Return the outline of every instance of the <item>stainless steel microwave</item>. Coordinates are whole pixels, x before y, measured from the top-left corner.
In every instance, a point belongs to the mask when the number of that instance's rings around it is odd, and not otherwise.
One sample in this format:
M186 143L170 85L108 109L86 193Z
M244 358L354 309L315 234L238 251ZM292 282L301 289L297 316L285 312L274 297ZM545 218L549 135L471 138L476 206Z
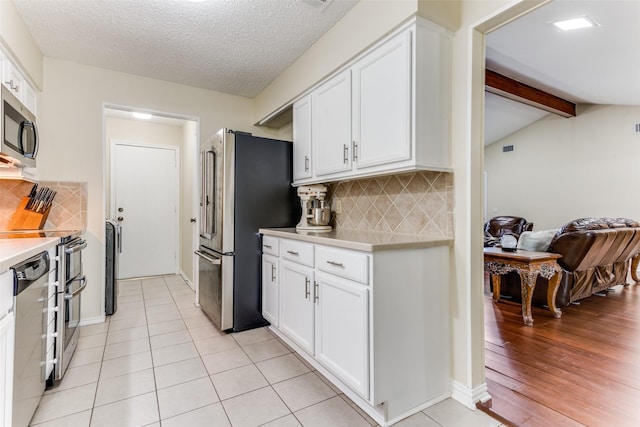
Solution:
M35 115L30 112L4 85L1 85L1 109L0 132L0 152L5 156L9 157L23 166L35 168L36 164L36 158L39 146L38 132L35 121Z

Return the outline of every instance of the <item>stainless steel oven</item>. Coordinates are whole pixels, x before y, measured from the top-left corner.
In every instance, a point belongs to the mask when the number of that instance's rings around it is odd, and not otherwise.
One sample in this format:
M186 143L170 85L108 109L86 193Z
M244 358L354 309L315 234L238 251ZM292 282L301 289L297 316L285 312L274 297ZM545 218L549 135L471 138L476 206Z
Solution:
M82 262L82 253L88 244L83 238L75 238L63 239L57 250L58 265L57 274L59 284L57 298L57 305L58 309L56 330L57 334L56 347L55 351L56 355L55 380L62 379L77 345L79 332L81 301L81 292L86 288L87 282L83 273Z

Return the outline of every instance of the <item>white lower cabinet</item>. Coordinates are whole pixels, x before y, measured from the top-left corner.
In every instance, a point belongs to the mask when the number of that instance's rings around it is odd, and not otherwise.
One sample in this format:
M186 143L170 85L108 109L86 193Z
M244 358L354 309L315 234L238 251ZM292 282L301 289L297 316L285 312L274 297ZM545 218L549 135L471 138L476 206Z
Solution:
M368 290L366 286L323 273L318 273L316 280L316 292L317 304L315 308L316 319L315 357L324 365L348 385L365 398L369 396L369 355L368 346L369 342L368 311Z
M313 243L299 235L289 239L290 234L272 229L270 246L279 248L279 257L263 251L263 293L270 293L272 285L271 275L274 271L279 285L279 315L276 322L271 321L273 331L382 426L391 425L451 395L449 322L449 246L428 243L422 247L410 244L400 247L373 249L369 251L348 249L354 245L337 243L334 247L332 238L326 238L326 244ZM269 319L275 303L264 303L263 315ZM272 240L278 235L277 243Z
M10 427L12 422L13 371L14 357L15 316L13 310L13 274L10 270L0 275L0 294L3 298L0 302L0 427Z
M280 325L279 329L303 349L313 356L314 350L314 305L313 294L314 272L312 268L289 261L284 260L280 263L282 280L280 300Z
M279 281L278 258L272 255L265 254L262 258L262 316L273 325L277 327L279 326L279 317L278 313L279 309Z

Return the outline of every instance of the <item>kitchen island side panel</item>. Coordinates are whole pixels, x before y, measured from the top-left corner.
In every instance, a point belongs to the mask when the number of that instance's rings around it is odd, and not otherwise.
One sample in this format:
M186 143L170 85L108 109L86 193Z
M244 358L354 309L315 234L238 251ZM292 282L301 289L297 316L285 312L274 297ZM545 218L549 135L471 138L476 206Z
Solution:
M386 402L387 421L395 419L418 407L426 407L450 396L449 288L449 246L436 246L430 248L395 250L373 252L372 273L372 338L371 342L372 384L372 403L377 404Z

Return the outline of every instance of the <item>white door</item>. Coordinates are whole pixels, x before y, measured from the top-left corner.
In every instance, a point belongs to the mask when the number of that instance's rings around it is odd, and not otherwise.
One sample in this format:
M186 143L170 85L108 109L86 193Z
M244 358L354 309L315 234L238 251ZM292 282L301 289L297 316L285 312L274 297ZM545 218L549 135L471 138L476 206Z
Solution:
M353 66L353 120L354 156L357 169L361 169L396 162L408 160L411 158L411 45L410 41L411 33L407 32L397 36L364 57Z
M112 145L112 216L118 220L122 227L122 250L119 260L119 279L177 273L177 246L178 184L179 184L177 147L167 146L152 146L115 142Z
M283 260L280 265L281 277L281 307L280 330L306 351L313 356L314 348L314 321L313 282L313 269Z
M319 284L316 304L315 355L320 362L366 399L369 397L369 354L368 347L369 343L368 312L368 291L367 287L354 282L338 278L334 276L318 273L317 280Z
M278 258L273 256L264 254L262 258L262 315L267 320L275 327L279 326L279 316L278 314L279 308L278 299L279 301Z
M311 114L311 96L308 95L293 104L293 179L295 181L307 178L311 178L312 174L311 167L312 123Z
M351 170L352 163L351 150L351 75L349 69L334 77L312 92L312 129L313 173L318 176L327 175Z

